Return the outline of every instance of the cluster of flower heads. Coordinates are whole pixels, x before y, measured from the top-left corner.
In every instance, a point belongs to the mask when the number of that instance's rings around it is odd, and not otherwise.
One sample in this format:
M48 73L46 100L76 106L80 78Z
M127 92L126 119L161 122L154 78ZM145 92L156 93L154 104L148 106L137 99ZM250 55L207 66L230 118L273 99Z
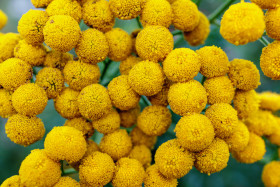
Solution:
M44 142L44 149L32 151L21 164L18 175L8 178L1 186L5 187L10 185L27 186L103 186L111 182L115 186L155 186L177 186L177 180L187 174L195 166L201 173L212 174L226 168L230 153L239 161L245 163L253 163L261 160L266 151L264 141L260 136L267 136L271 142L280 145L280 120L271 113L280 109L275 103L280 101L279 94L267 92L259 94L254 91L260 84L260 74L253 62L241 59L235 59L230 62L225 52L216 46L206 46L196 51L186 48L174 49L174 38L168 28L172 25L177 29L182 31L186 40L191 45L199 45L204 43L210 31L210 24L206 16L198 10L196 4L189 0L112 0L108 1L104 0L31 0L34 6L46 10L31 10L22 16L18 24L19 34L10 33L0 36L0 117L9 118L5 126L7 135L12 141L23 146L27 146L43 138L45 131L43 122L36 116L44 111L49 99L53 99L56 111L67 120L63 126L55 127L48 133ZM119 69L121 74L110 81L107 88L99 84L101 73L97 63L109 60L121 61ZM176 138L163 143L156 151L153 165L151 152L158 137L166 133L172 122L171 110L182 117L175 127ZM136 30L130 35L120 28L113 28L116 18L127 20L139 17L144 28ZM79 172L79 183L69 177L61 176L61 161L65 160ZM104 135L99 145L90 139L96 130ZM147 97L151 104L141 111L139 103L142 96ZM82 19L89 28L81 33L79 24ZM193 79L200 73L207 79L201 83ZM43 66L36 76L33 73L33 66ZM78 58L68 53L74 48ZM132 128L130 134L126 128Z

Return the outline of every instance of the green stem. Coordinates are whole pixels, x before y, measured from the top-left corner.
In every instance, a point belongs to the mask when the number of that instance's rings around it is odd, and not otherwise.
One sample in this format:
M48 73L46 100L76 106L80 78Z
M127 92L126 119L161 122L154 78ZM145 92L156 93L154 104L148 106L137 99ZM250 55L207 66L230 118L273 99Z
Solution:
M142 24L141 24L139 16L136 18L138 26L141 30L143 28Z
M61 165L61 168L62 176L66 175L65 174L64 170L63 166L64 168L63 164L63 160L60 161Z
M112 61L110 59L106 59L104 62L104 66L105 65L101 76L100 79L101 82L104 78L108 69L110 64Z
M266 38L262 36L259 40L264 46L268 46L270 43Z
M208 18L211 23L223 13L235 0L229 0L226 2L218 8L212 13L208 16Z
M150 106L151 104L149 100L148 100L146 96L142 96L141 98L145 104L146 106Z
M176 30L172 32L173 37L174 36L183 34L182 33L182 31L178 30Z
M203 85L206 79L206 77L204 75L201 81L202 86Z

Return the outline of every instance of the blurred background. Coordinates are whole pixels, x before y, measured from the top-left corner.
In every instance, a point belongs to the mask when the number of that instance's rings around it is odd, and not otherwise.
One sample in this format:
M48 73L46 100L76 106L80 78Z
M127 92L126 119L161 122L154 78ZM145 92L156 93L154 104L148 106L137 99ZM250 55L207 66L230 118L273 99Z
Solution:
M239 163L232 159L231 157L227 168L220 172L209 176L208 175L199 173L195 168L188 174L186 176L179 180L179 186L189 187L235 187L259 187L263 186L261 179L261 174L264 163L272 159L275 155L276 147L267 142L267 152L263 160L258 163L249 165ZM261 86L256 90L260 92L268 90L280 93L280 82L274 81L264 76L260 68L259 61L262 49L264 46L258 41L242 46L235 46L229 43L222 38L216 25L211 25L211 32L205 44L208 46L214 45L222 48L227 54L230 60L235 58L239 58L253 61L260 70L261 78ZM5 128L6 119L0 118L0 184L7 178L18 173L19 168L22 161L30 152L33 149L42 149L43 145L44 139L28 147L23 147L12 142L8 139L5 133ZM7 25L1 32L5 33L10 32L17 32L17 24L22 15L30 9L35 9L29 0L0 0L0 7L8 16L9 20ZM60 126L64 124L65 120L54 109L53 101L50 100L44 112L38 116L44 122L46 130L46 134L55 126ZM199 9L207 15L209 15L226 0L202 0ZM180 118L178 115L173 114L173 121L172 125L166 134L160 137L159 137L156 148L164 142L175 137L173 130L175 125ZM129 33L138 28L136 20L123 21L117 20L115 27L119 27L125 30ZM119 74L118 70L119 62L115 62L111 64L107 73L105 82ZM194 48L189 46L181 36L176 36L175 39L176 43L176 47L187 47L195 50L204 46L201 46ZM94 139L98 144L102 135L96 132L94 137ZM87 27L84 25L80 25L84 31ZM197 75L196 79L200 81L202 77ZM101 72L104 65L100 63Z

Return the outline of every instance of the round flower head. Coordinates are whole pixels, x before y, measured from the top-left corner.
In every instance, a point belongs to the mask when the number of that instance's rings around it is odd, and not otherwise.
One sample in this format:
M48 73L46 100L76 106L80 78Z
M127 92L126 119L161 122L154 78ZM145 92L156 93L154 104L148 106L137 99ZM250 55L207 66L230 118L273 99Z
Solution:
M258 40L263 34L265 27L264 15L262 10L256 4L244 2L244 0L240 1L242 2L230 6L228 10L224 14L221 23L220 32L224 39L231 43L235 45L243 45Z
M238 124L238 119L237 112L230 104L224 103L218 103L211 106L206 110L205 115L205 116L209 118L212 123L212 124L214 127L216 136L223 139L230 136L234 131Z
M32 83L28 83L21 86L13 93L12 98L12 103L16 111L21 114L29 116L34 116L39 114L43 112L43 111L47 105L48 99L47 95L43 88L40 87L36 84Z
M217 77L206 79L206 81L204 83L204 88L205 88L207 93L208 103L212 105L212 104L219 103L231 103L234 97L235 93L235 89L230 79L226 76L220 76L222 77Z
M139 33L141 32L142 28L138 29L136 29L132 32L130 36L131 36L132 42L132 52L136 54L137 55L138 55L136 49L136 45L135 47L136 43L136 39Z
M169 31L168 29L162 26L149 26L145 28L144 28L138 35L136 39L136 50L138 54L142 59L147 60L158 62L159 61L163 61L169 53L173 50L174 44L173 36Z
M174 82L185 82L189 81L195 77L199 72L201 67L201 62L199 56L193 50L186 48L178 48L169 53L169 54L166 58L163 63L163 70L168 79Z
M109 46L107 40L105 36L102 32L95 29L86 29L88 30L82 32L80 40L75 50L78 56L83 62L95 64L97 63L105 60L109 52Z
M54 103L56 111L63 117L69 119L80 117L81 117L81 115L79 111L78 100L79 92L69 88L65 88L60 94L60 95L55 98Z
M177 124L175 130L174 130L178 139L178 143L183 147L193 152L198 152L204 149L210 145L214 139L215 135L214 128L209 119L205 116L201 114L197 114L195 113L190 115L182 117Z
M164 134L167 131L171 124L172 120L171 118L172 116L170 112L166 107L158 105L154 105L146 107L138 117L137 120L137 126L146 134L150 136L160 136Z
M266 13L265 17L266 29L267 35L271 38L278 40L280 40L280 33L279 31L280 27L279 20L280 12L280 8L278 7L274 9L269 9ZM280 6L280 3L279 4Z
M84 158L88 156L97 151L99 151L99 147L97 143L96 143L92 140L87 140L87 150L84 156Z
M82 116L88 119L95 120L99 119L104 116L110 113L112 108L112 106L110 98L107 89L101 85L97 84L93 84L84 88L80 93L78 99L79 111L81 112Z
M27 43L25 40L21 40L14 49L14 56L28 63L33 66L40 66L44 63L46 55L46 51L45 47L41 44L41 45L32 46L32 45Z
M131 139L128 135L125 129L120 129L118 130L117 130L112 133L104 135L105 136L101 139L100 146L100 150L105 153L106 153L111 156L114 161L118 160L123 157L128 156L132 148L132 143Z
M178 143L176 139L174 139L166 142L161 145L157 150L155 154L155 163L158 167L159 170L165 177L170 178L180 178L184 176L191 170L193 165L194 165L194 159L192 154L187 150L181 147Z
M252 0L250 1L256 4L262 8L263 9L273 9L279 6L280 4L280 2L277 0Z
M237 126L235 128L233 133L230 137L225 139L226 143L230 146L229 147L230 152L237 151L243 151L245 149L249 142L249 138L250 134L248 129L246 125L241 121L239 121Z
M173 3L177 0L167 0L171 5Z
M268 45L267 47L263 48L260 60L260 66L265 76L272 78L274 80L280 80L280 62L279 58L280 52L280 41L274 41L274 42Z
M205 13L200 12L200 17L198 26L196 26L194 30L188 32L184 32L184 39L192 46L196 46L204 44L205 40L208 38L210 31L210 23L208 19L204 14Z
M79 175L81 182L83 182L87 183L92 186L104 186L109 183L112 179L115 172L115 164L111 157L108 154L99 152L100 151L96 151L82 160L82 162L79 168Z
M173 20L173 24L175 27L176 28L185 32L188 32L193 30L197 27L199 23L200 17L199 11L196 4L191 1L187 0L176 0L173 4L172 2Z
M93 121L92 122L93 127L99 132L103 134L106 134L111 133L120 128L120 116L116 110L114 108L110 113L97 120Z
M278 187L280 183L280 172L279 174L280 166L280 162L278 161L272 161L264 166L262 173L262 180L266 187L272 187L276 186Z
M75 19L69 16L65 15L54 15L56 16L51 16L47 22L43 30L44 37L45 39L45 43L51 48L60 52L67 52L76 47L80 38L80 32L81 34L80 28L78 22L75 21Z
M1 10L0 11L0 30L5 26L8 20L8 18L6 14Z
M46 152L47 155L52 159L56 161L62 160L66 160L68 162L76 162L83 158L87 148L87 144L82 132L79 130L73 127L66 126L62 126L60 127L54 127L47 135L45 140L44 145Z
M30 154L25 158L21 164L19 171L19 174L22 186L35 186L39 187L52 186L56 184L59 180L61 176L60 163L54 161L48 157L45 150L34 149L36 150L32 150Z
M6 179L1 185L1 187L20 187L20 179L19 175L16 175L12 176Z
M107 39L109 46L109 52L108 56L111 60L116 61L121 61L126 59L132 52L132 40L130 36L123 30L119 28L115 28L110 31L106 32L105 35Z
M94 133L94 130L91 123L83 118L79 117L81 118L75 118L68 120L67 119L64 125L65 126L73 127L77 129L82 132L83 135L86 139L91 137Z
M67 15L73 17L78 23L81 21L82 15L82 9L80 4L79 3L79 2L71 0L53 0L48 6L46 9L46 13L47 12L49 16L62 15Z
M238 161L242 163L251 164L256 162L262 159L265 154L266 151L265 144L264 140L259 136L255 134L252 132L250 132L249 142L245 149L241 151L233 152L232 153L233 157Z
M201 48L195 52L200 56L201 64L201 68L200 73L206 77L211 78L221 76L227 75L225 74L228 73L230 64L228 58L226 54L221 48L214 46L206 46L202 48Z
M1 63L10 58L14 57L14 49L16 45L17 45L21 38L19 34L12 33L8 33L0 37L0 52L1 50L0 57L0 63Z
M83 4L83 8L82 10L83 16L83 20L88 26L99 30L103 32L107 32L111 30L113 27L115 23L115 20L112 12L109 7L109 2L105 0L87 0L87 2Z
M129 75L130 70L138 63L142 61L142 59L138 57L136 57L132 55L130 56L126 59L120 63L119 69L121 74L124 75Z
M157 136L149 136L144 133L140 128L136 127L131 131L130 135L133 145L146 145L149 149L153 149L155 144L157 141Z
M123 111L119 111L119 113L121 121L121 126L127 128L132 127L135 123L136 125L137 120L137 116L138 117L140 113L140 109L141 109L139 104L138 103L137 107L129 110Z
M220 171L226 168L230 156L229 149L227 144L224 140L217 138L215 138L211 145L202 151L198 153L195 154L196 160L194 164L197 169L202 173L205 173L209 175Z
M144 180L146 174L144 168L140 162L138 160L130 158L122 158L116 162L116 171L112 181L113 186L116 187L131 187L129 186L138 187L142 187L142 184Z
M43 43L44 41L43 28L49 18L49 17L46 11L38 10L30 10L22 16L18 23L18 31L20 34L28 44L34 45L38 45Z
M35 117L28 117L24 115L18 114L16 114L11 117L8 120L5 126L6 133L10 140L17 144L23 145L24 146L28 146L42 139L45 133L45 130L43 122L39 118Z
M140 14L144 5L145 1L141 0L132 0L134 1L128 0L110 0L109 3L110 8L115 17L116 17L123 20L127 20L135 18Z
M280 110L280 94L268 91L260 93L258 93L258 96L260 100L260 108L267 110L275 111Z
M280 117L274 116L277 122L277 125L274 131L268 138L269 141L273 144L280 146Z
M47 67L57 68L61 70L63 69L68 61L73 61L73 55L69 53L61 53L57 51L52 51L54 50L47 52L47 54L43 65Z
M37 8L44 8L48 6L53 0L31 0L31 3Z
M237 90L233 101L234 107L237 110L238 116L240 119L244 119L248 117L250 115L258 111L259 107L259 98L255 90L247 91Z
M202 111L206 106L207 102L207 98L205 89L199 82L195 80L191 80L191 81L184 83L177 83L172 85L169 90L168 95L168 101L171 108L173 112L179 115L184 116L188 114L193 112L198 113L202 112Z
M148 97L148 98L152 105L159 105L166 106L170 105L168 103L168 94L170 87L172 83L169 79L166 78L164 82L163 87L161 91L155 95Z
M148 168L150 165L152 161L152 154L150 149L145 145L138 145L134 146L130 153L128 157L134 159L138 160L143 166L144 168Z
M165 76L163 71L160 65L157 63L150 61L142 61L137 64L130 70L128 80L130 85L132 89L140 95L150 96L154 95L158 93L162 90L164 82Z
M146 2L142 12L141 15L141 22L144 27L147 26L156 25L163 26L168 28L171 25L172 21L172 10L171 6L169 2L165 0L150 0Z
M122 75L115 78L109 83L108 88L108 92L113 105L114 106L119 109L122 110L127 110L135 108L138 104L140 99L140 97L131 87L128 80L128 75Z
M15 114L16 112L12 104L12 93L4 89L0 89L0 116L3 118L7 118Z
M75 180L70 177L61 177L59 180L53 187L66 187L64 186L73 187L80 187L80 184Z
M88 64L81 61L68 61L68 62L63 70L63 73L65 81L69 86L71 88L78 91L82 90L84 88L89 85L96 83L98 83L100 78L100 70L98 66L96 65Z

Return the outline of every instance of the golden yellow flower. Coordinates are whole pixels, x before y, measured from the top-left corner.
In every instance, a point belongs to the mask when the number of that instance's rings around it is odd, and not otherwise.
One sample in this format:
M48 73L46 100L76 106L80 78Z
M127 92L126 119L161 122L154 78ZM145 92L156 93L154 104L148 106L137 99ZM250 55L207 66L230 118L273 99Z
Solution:
M127 128L132 127L135 123L136 125L138 115L140 114L140 106L138 103L137 107L132 109L123 111L119 111L119 113L121 121L121 126Z
M272 161L264 166L262 174L262 180L266 187L274 187L279 185L280 183L280 173L278 172L280 169L280 162L278 161Z
M138 57L136 57L132 55L130 56L124 60L122 61L121 62L119 68L121 74L124 75L129 75L130 70L138 63L142 61L142 59Z
M258 93L258 96L260 100L260 108L262 109L274 111L280 110L280 94L274 92L266 91L267 92Z
M7 33L0 37L0 52L1 50L0 57L0 63L1 63L10 58L14 57L14 49L15 47L21 39L21 38L19 34L11 33Z
M168 94L171 84L173 84L169 79L165 78L162 90L158 93L156 95L150 96L148 98L152 105L159 105L166 106L170 105L168 103Z
M75 180L70 177L61 177L60 180L52 187L67 187L65 186L70 187L80 187L80 184Z
M149 167L151 164L152 158L152 154L150 149L145 145L138 145L134 146L130 153L128 157L131 158L136 159L142 164L145 169Z
M87 150L84 156L84 158L88 156L97 151L100 151L99 148L98 144L96 143L92 140L87 140Z
M6 179L1 185L1 187L20 187L20 179L19 175L16 175L12 176Z
M266 12L265 17L266 29L267 35L271 38L275 39L276 40L280 40L280 33L279 31L280 27L279 20L280 12L280 8L278 7L274 9L270 9ZM279 4L280 6L280 3Z
M250 1L258 5L259 6L261 7L259 8L266 9L273 9L279 6L280 4L280 2L277 0L252 0Z
M1 10L0 11L0 30L5 26L8 20L8 18L6 14Z
M107 134L112 133L116 130L120 128L120 116L116 110L114 108L110 113L97 120L92 121L92 124L95 129L99 132L103 134Z
M7 118L15 114L16 112L16 111L13 106L12 103L12 92L8 91L4 89L0 89L0 116L3 118Z
M280 146L280 117L274 116L277 122L277 125L274 131L271 135L267 137L269 141L273 144Z
M109 3L110 8L115 17L116 17L123 20L127 20L135 18L140 14L144 5L145 1L143 0L132 0L134 1L128 0L110 0Z
M141 129L136 126L131 132L130 135L133 145L142 145L142 144L147 146L148 148L153 149L155 144L156 144L157 140L157 136L149 136L144 133Z
M44 8L48 6L53 0L31 0L31 3L37 8Z
M53 51L54 50L47 52L47 53L44 64L43 65L47 67L57 68L61 70L64 68L68 61L73 61L73 55L69 53L61 53L57 51Z
M75 118L68 120L67 119L64 125L65 126L73 127L77 129L82 132L83 136L87 139L91 137L94 133L94 130L91 123L85 119L80 117L81 118Z

